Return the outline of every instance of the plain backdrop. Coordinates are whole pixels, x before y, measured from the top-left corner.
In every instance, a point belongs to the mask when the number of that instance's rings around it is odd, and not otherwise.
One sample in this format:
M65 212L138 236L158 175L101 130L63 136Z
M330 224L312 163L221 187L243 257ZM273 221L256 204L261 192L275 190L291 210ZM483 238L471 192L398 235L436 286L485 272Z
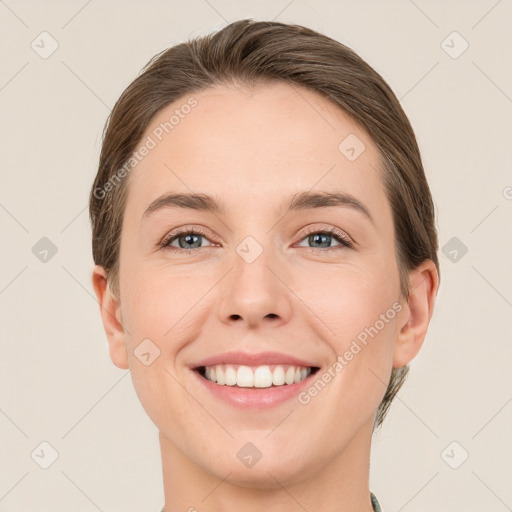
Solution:
M370 484L385 512L464 512L512 510L512 448L510 438L512 415L512 334L512 172L511 140L512 88L512 4L511 0L449 1L404 0L386 1L252 1L204 0L178 1L134 0L128 1L73 0L65 2L0 0L0 55L1 163L0 216L2 239L0 282L1 333L0 372L0 512L159 511L164 503L157 431L136 398L129 372L114 367L108 356L107 343L91 283L92 257L87 205L89 191L96 172L104 122L116 99L153 55L171 45L216 30L237 19L250 18L302 24L334 38L354 49L385 78L397 95L416 132L437 212L442 282L435 311L423 349L411 364L411 372L373 444Z

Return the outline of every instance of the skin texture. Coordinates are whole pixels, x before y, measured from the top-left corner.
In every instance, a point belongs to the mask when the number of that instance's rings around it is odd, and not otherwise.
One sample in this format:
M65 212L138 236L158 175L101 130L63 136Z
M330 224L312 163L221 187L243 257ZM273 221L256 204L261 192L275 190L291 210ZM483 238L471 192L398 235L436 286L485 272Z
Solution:
M281 83L247 88L219 86L193 95L198 103L131 172L121 240L120 261L120 298L111 295L103 267L95 266L92 277L114 365L131 371L134 387L143 406L159 430L167 512L195 508L203 512L308 510L370 512L369 463L373 423L393 367L402 367L414 358L422 346L433 310L438 286L436 267L429 259L410 274L412 292L408 303L400 294L391 209L380 180L378 150L368 135L335 105L313 92ZM189 367L207 357L231 350L284 352L316 363L320 376L366 327L372 326L395 302L403 307L307 406L294 399L266 411L241 411L211 396ZM370 210L374 223L353 208L342 206L286 212L292 194L307 191L345 191L355 196ZM223 214L174 208L162 209L141 221L145 209L154 199L167 192L210 193L226 206ZM202 228L207 234L189 254L158 247L158 242L178 227ZM346 248L333 237L322 243L311 241L305 228L314 228L313 234L336 227L357 245ZM352 163L337 148L350 133L365 143L366 150ZM160 351L160 356L147 367L134 356L134 349L148 337ZM249 235L264 249L261 255L249 265L235 249ZM262 452L262 458L251 469L242 464L235 454L249 441ZM165 108L155 117L142 140L186 101L186 97ZM180 251L179 238L171 244Z

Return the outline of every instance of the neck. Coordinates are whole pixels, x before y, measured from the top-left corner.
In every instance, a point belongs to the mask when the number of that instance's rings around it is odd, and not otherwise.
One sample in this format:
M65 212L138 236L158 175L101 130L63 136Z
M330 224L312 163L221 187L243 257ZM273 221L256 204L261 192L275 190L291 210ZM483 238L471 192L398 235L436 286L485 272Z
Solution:
M278 474L275 468L264 468L259 461L260 473L258 478L250 481L235 478L232 471L222 475L216 474L214 465L204 467L191 460L167 437L161 431L159 435L161 449L165 499L165 512L233 512L241 510L245 512L281 512L285 509L290 511L317 510L324 512L372 512L369 487L369 474L371 439L373 430L373 417L371 422L365 424L340 453L333 453L331 457L315 467L300 471L300 475L282 467ZM258 467L254 466L252 472Z

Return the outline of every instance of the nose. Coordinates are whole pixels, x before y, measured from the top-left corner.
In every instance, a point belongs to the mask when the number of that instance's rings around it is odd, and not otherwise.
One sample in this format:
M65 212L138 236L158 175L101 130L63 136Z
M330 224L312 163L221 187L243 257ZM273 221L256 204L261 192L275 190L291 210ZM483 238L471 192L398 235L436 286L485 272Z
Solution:
M250 262L237 254L233 257L233 268L222 282L220 291L221 297L219 304L219 317L222 322L230 324L237 322L251 329L271 325L275 327L287 323L290 319L292 308L291 302L293 293L288 286L286 273L281 268L274 258L271 262L265 250L254 261Z

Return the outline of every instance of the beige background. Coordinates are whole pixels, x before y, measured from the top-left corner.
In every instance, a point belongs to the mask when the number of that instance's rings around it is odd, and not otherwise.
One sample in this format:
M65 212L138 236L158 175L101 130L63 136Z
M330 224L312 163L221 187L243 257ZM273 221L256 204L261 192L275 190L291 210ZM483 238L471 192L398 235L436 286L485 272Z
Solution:
M411 374L373 445L370 486L381 502L384 512L504 511L512 508L512 428L511 328L512 308L512 175L511 171L512 55L512 0L450 1L230 1L226 0L160 1L124 1L76 0L64 2L0 0L0 52L1 163L0 220L2 226L0 400L0 512L160 511L163 499L157 431L138 402L128 372L113 367L90 280L92 264L87 198L96 168L104 121L117 98L151 56L170 45L224 26L228 22L247 17L304 24L349 45L380 72L397 94L416 131L437 208L442 279L436 311L423 349L411 365ZM58 252L49 252L44 237L51 240ZM51 463L53 449L59 456L46 470L40 467Z

